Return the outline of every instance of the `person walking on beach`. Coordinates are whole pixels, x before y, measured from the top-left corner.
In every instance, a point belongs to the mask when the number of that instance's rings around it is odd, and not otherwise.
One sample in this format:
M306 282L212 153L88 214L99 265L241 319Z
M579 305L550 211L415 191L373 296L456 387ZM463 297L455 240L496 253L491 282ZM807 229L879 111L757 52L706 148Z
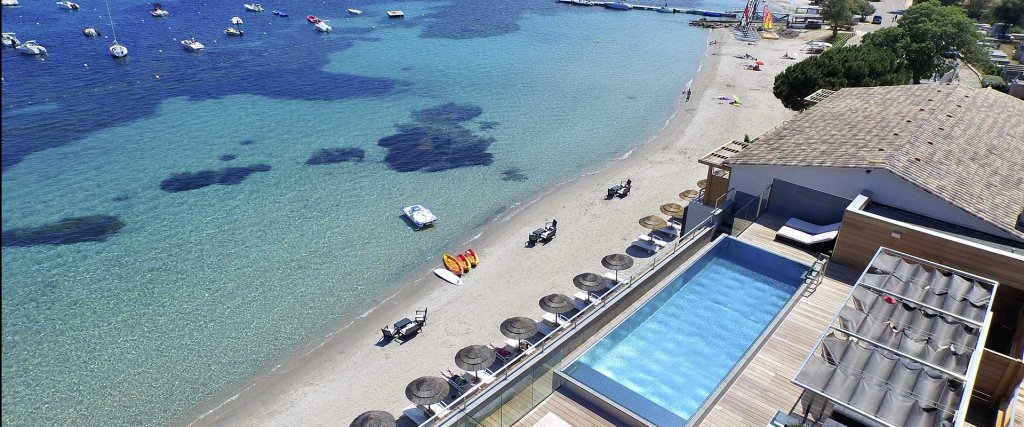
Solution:
M685 101L688 102L691 96L691 90L689 89L687 89L686 93L686 97Z

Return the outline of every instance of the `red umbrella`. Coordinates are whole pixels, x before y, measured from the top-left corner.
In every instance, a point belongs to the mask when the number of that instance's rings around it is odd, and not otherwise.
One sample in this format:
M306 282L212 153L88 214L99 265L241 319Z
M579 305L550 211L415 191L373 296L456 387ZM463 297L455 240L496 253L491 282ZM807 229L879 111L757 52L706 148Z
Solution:
M755 64L760 65L765 65L765 63L764 62L759 60L760 61L756 61Z

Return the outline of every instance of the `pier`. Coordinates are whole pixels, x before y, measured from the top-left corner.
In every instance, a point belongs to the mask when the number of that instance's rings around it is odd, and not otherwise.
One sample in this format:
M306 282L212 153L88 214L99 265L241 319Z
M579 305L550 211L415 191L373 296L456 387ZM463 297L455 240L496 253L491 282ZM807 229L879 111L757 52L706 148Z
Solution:
M726 11L714 11L695 9L688 9L665 6L660 6L628 3L617 1L573 0L557 0L557 2L575 6L594 6L622 10L641 10L654 11L664 13L681 13L700 16L718 18L729 18L736 19L738 15L742 14L744 10ZM706 26L716 28L729 25L725 19L720 22L709 21L699 24L692 24L698 26ZM788 19L789 13L778 13L772 12L776 20L784 21ZM740 21L730 22L737 23Z

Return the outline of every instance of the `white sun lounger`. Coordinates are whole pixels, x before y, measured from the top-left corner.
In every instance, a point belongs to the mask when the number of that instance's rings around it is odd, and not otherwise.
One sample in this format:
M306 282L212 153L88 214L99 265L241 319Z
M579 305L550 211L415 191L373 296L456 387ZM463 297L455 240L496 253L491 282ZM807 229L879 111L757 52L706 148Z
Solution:
M654 244L650 242L643 240L639 240L632 241L632 246L635 246L648 252L652 254L658 251L659 248Z
M607 288L610 290L614 289L621 283L617 280L616 276L616 273L613 271L608 271L603 274L603 278L604 277L609 280L612 284L612 285Z
M638 240L645 242L654 244L659 249L660 249L667 245L666 241L662 240L648 234L638 236Z
M671 225L657 230L670 236L674 238L679 236L680 229L678 229Z
M819 225L811 223L795 218L791 218L783 225L811 235L821 234L839 230L841 222L825 225Z
M776 233L776 238L782 237L804 245L812 245L827 242L835 239L839 232L838 230L817 234L809 234L791 227L784 226Z

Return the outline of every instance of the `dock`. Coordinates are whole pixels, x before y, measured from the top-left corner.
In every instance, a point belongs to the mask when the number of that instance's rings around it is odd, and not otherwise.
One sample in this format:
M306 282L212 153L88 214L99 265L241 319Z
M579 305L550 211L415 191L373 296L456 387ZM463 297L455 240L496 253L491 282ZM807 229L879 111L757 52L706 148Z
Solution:
M593 6L611 8L609 5L621 5L627 7L619 9L642 10L653 11L665 13L680 13L710 17L735 18L744 11L724 11L724 12L695 9L688 9L671 7L628 3L613 1L572 0L557 0L557 2L576 6Z

